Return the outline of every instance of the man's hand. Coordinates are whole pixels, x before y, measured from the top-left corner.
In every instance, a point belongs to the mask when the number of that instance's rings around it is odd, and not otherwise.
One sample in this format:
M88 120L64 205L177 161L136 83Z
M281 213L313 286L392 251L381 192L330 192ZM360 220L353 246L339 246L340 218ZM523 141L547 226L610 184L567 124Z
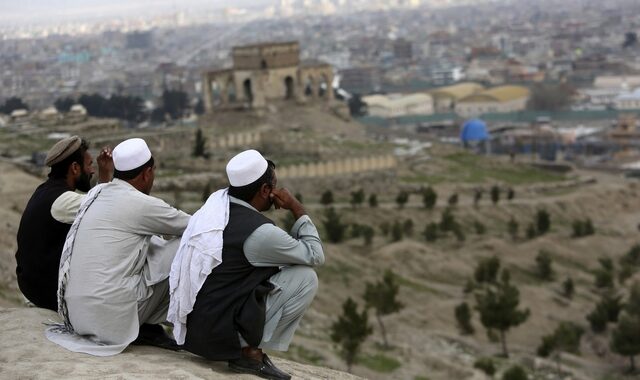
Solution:
M276 209L280 208L291 211L293 215L296 220L306 213L302 204L285 188L271 190L272 191L270 195Z
M110 147L104 147L100 152L97 158L98 170L98 182L103 183L110 182L113 176L114 171L114 167L112 155L112 151Z

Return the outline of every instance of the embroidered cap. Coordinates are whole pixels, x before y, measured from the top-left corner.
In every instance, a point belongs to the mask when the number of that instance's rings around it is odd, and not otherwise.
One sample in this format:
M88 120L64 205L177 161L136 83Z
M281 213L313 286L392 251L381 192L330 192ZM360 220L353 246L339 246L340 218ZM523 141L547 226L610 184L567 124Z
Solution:
M151 157L151 153L145 141L140 138L132 138L119 143L113 150L112 155L115 169L119 171L129 171L138 168L148 162Z
M50 167L62 161L68 157L81 147L81 139L75 135L64 139L56 143L48 152L45 159L45 165Z
M246 186L256 181L266 172L268 165L267 161L257 150L247 150L238 154L231 159L226 166L226 170L230 185L236 187Z

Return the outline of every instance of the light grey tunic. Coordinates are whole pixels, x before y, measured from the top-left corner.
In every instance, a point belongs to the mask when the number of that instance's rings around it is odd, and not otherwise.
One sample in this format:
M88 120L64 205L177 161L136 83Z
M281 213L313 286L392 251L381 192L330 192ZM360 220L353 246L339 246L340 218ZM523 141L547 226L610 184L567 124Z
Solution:
M322 265L325 260L322 244L317 229L308 215L303 215L294 224L289 234L273 224L264 224L251 233L243 245L243 249L246 259L253 265L259 267L268 267L277 266L281 267L281 271L273 276L269 280L276 288L268 294L266 302L266 317L261 348L283 351L287 350L302 317L314 298L318 285L317 277L312 267ZM230 195L230 201L255 210L251 205ZM242 346L247 345L241 337Z
M139 321L139 308L144 308L146 300L153 299L153 285L166 280L177 244L165 243L153 235L180 235L188 225L189 215L170 206L160 199L143 194L125 181L115 179L107 184L87 211L79 225L70 262L69 277L65 298L69 312L70 321L76 333L86 336L121 351L137 337L140 324L146 321ZM151 254L156 259L150 260Z

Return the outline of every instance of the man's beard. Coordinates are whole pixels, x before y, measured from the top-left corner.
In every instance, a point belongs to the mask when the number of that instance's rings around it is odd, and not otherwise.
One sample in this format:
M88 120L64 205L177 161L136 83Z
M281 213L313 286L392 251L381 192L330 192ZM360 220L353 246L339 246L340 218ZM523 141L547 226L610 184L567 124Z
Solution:
M75 186L76 184L76 189L81 191L84 192L88 192L91 188L90 179L91 181L91 176L85 172L83 171L82 171L80 176L76 181Z

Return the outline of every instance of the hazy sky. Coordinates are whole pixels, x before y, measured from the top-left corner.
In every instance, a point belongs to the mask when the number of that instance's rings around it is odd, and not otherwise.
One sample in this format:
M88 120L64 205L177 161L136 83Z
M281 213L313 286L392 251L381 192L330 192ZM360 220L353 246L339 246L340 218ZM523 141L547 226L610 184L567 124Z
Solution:
M90 19L128 15L144 12L150 15L171 10L186 10L206 7L210 9L218 7L234 6L241 7L261 7L275 2L275 0L0 0L0 23L21 23L64 20L83 18Z

